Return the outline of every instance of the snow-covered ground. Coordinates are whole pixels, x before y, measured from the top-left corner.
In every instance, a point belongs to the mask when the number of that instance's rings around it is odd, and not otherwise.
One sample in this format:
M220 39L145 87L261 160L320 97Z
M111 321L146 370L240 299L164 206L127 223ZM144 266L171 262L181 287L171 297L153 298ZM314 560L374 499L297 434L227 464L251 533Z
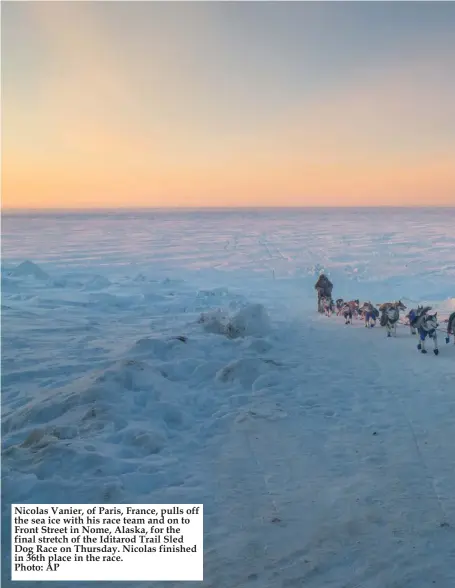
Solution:
M9 552L10 503L205 503L205 582L209 588L320 588L453 588L455 581L455 345L446 345L440 332L440 355L420 355L407 328L400 327L397 339L387 339L383 328L365 329L360 322L346 327L341 319L318 316L313 286L319 269L324 269L335 283L334 296L379 302L401 298L407 305L428 302L445 318L455 309L455 210L336 210L152 211L4 216L2 222L2 512L4 563ZM3 566L2 586L11 586L9 563Z

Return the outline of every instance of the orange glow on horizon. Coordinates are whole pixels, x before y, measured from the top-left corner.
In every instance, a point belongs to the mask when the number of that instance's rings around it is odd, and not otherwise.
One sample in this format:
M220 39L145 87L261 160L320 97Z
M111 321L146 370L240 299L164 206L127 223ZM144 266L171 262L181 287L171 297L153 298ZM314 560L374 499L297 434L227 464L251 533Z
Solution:
M2 209L65 208L331 206L455 206L455 144L451 131L455 117L454 92L442 59L450 55L450 51L410 55L339 77L336 85L316 90L303 75L301 96L288 91L289 98L276 107L275 80L283 81L281 66L271 73L270 53L265 53L266 75L249 85L239 74L243 63L229 64L218 72L218 54L203 53L194 34L186 46L182 40L188 29L185 19L166 20L169 30L159 28L154 36L144 27L142 41L134 44L141 19L131 23L130 45L117 40L127 26L116 29L111 20L116 2L103 14L95 2L65 3L31 2L8 6L4 14L22 12L23 39L14 19L10 22L11 54L3 50L3 70L9 64L2 99ZM201 35L213 36L214 22L209 13L195 23ZM235 37L229 30L227 56L235 49ZM234 91L232 101L223 94L231 82ZM14 59L30 68L19 69ZM184 53L194 51L193 60ZM267 87L273 95L268 103Z
M424 165L390 168L327 165L303 165L298 169L287 166L268 170L267 175L261 175L257 168L238 168L235 175L226 170L189 168L176 175L171 169L154 172L143 168L130 169L89 166L67 170L55 169L51 175L44 169L36 169L27 177L17 168L5 167L2 180L3 208L43 208L192 207L307 206L422 206L428 205L450 206L454 204L452 187L455 181L455 172L451 161ZM375 185L371 185L371 177L375 177ZM109 173L109 183L105 181Z

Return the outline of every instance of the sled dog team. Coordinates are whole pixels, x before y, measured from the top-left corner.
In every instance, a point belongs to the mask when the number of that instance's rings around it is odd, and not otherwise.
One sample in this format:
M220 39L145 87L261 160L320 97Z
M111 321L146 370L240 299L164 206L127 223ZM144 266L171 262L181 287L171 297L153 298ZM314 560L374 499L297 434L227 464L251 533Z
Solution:
M377 308L370 302L366 302L361 306L359 300L344 301L340 298L333 302L332 295L333 283L322 273L315 285L318 295L318 312L330 316L334 313L345 318L345 324L352 324L353 316L364 320L366 329L374 327L378 318L382 327L386 327L387 337L396 336L396 329L400 316L400 312L408 309L401 301L381 303ZM437 328L439 324L437 318L437 311L430 315L431 306L418 306L416 309L411 309L405 317L408 321L412 335L418 334L419 340L417 347L423 354L427 353L425 343L427 338L433 341L435 356L439 353L437 337ZM446 343L450 343L450 337L452 334L455 345L455 312L453 312L448 320Z

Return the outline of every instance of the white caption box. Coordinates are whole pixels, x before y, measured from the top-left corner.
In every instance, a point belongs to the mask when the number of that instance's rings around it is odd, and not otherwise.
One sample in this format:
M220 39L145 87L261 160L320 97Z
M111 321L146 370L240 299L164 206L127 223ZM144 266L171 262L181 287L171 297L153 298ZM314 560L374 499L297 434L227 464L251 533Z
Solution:
M13 504L11 525L12 543L12 581L203 581L203 505L181 504L126 504L106 505L80 504L71 505L31 504Z

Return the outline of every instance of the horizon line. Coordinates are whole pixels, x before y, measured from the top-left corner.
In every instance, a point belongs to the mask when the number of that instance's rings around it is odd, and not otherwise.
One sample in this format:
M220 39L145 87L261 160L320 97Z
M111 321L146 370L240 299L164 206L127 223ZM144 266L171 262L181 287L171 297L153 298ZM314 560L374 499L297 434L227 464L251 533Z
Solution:
M416 209L455 208L455 204L433 205L367 205L357 206L353 205L321 206L304 205L296 206L277 205L251 206L125 206L83 207L1 207L1 214L14 212L18 213L33 212L76 212L133 211L137 210L140 211L148 210L153 211L196 211L200 210L213 211L238 210L328 210L341 209L345 210L354 209Z

